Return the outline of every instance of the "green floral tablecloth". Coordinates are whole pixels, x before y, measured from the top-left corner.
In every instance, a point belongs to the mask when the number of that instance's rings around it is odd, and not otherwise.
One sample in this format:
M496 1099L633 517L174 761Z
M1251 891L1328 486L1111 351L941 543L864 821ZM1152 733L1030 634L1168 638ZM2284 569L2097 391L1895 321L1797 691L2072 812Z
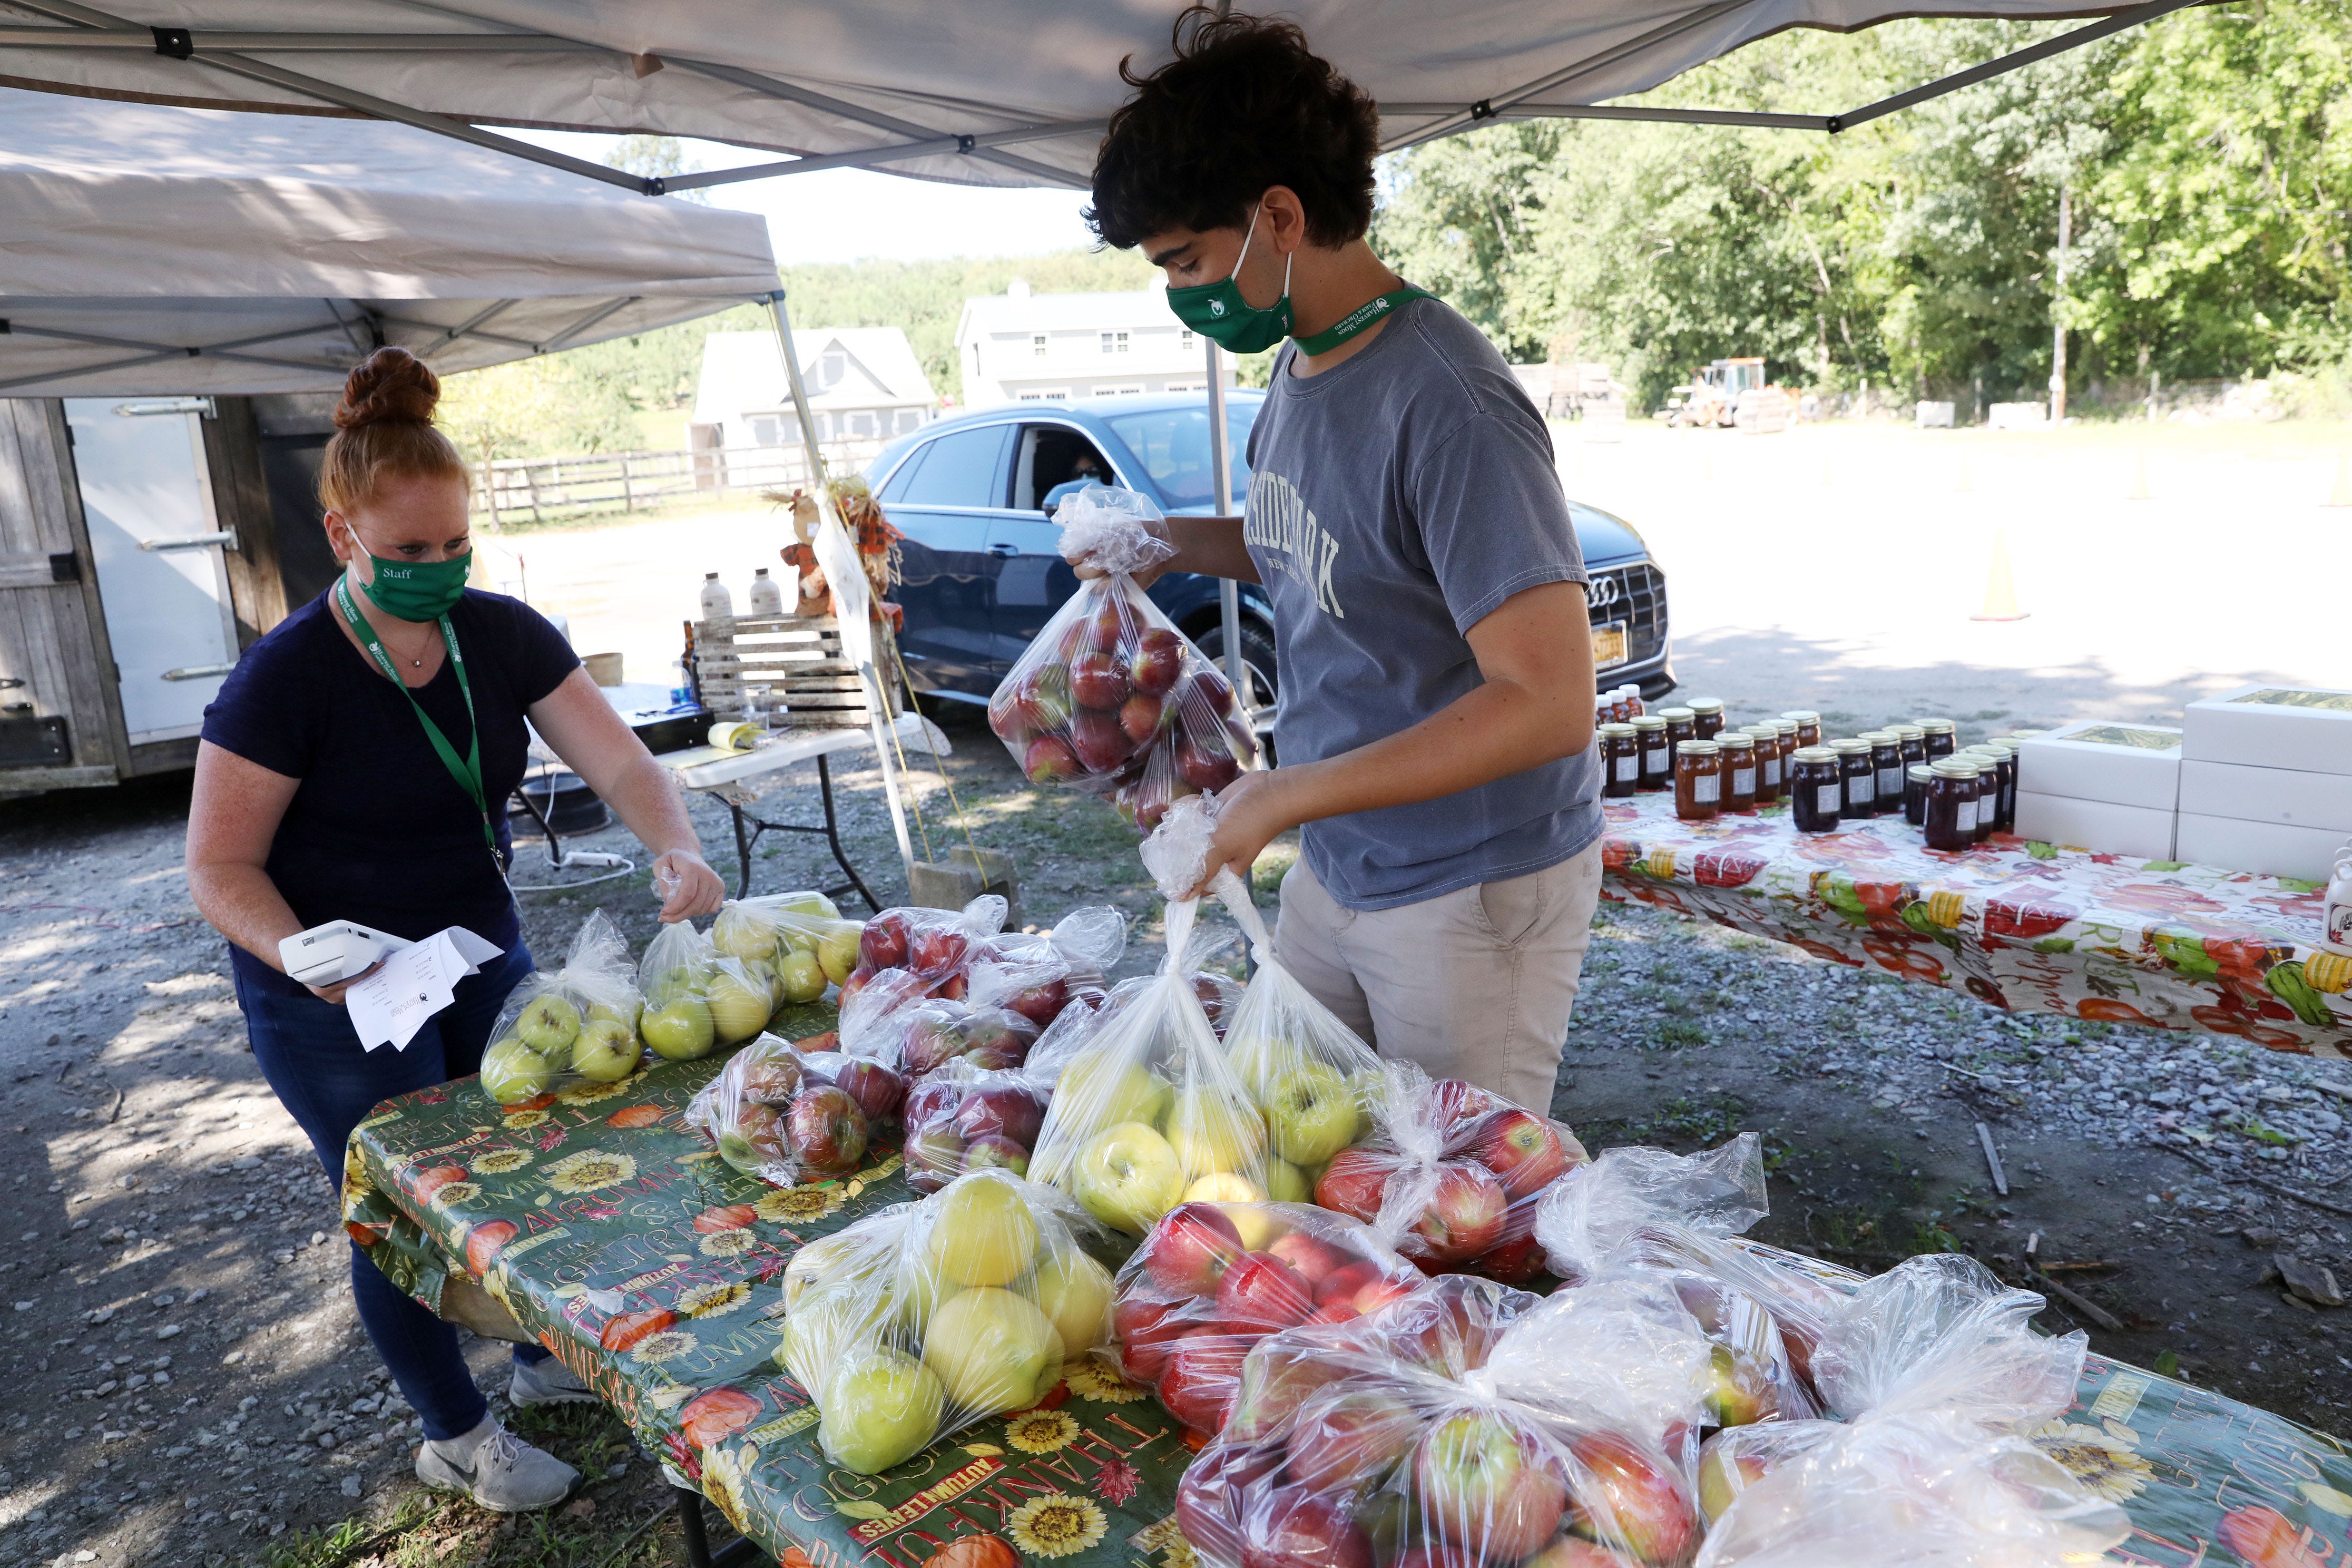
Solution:
M355 1131L346 1163L345 1227L394 1281L435 1310L452 1275L476 1279L622 1415L634 1431L788 1568L1013 1568L1060 1558L1084 1568L1192 1568L1193 1557L1169 1518L1189 1450L1158 1402L1097 1368L1079 1367L1040 1408L988 1422L882 1477L861 1477L827 1466L814 1442L815 1410L774 1364L781 1274L795 1247L910 1194L895 1148L878 1148L851 1178L778 1191L734 1173L680 1119L691 1096L723 1063L719 1058L658 1068L620 1086L583 1086L527 1110L501 1111L470 1079L387 1101ZM2258 1410L2148 1373L2095 1360L2086 1368L2075 1410L2042 1436L2074 1469L2126 1503L2138 1528L2115 1560L2177 1568L2243 1560L2261 1568L2342 1568L2352 1554L2352 1460L2343 1446ZM777 1032L800 1039L831 1026L829 1010L807 1008L778 1021Z
M1965 853L1931 852L1900 816L1878 818L1821 836L1797 833L1786 805L1698 823L1676 819L1671 795L1659 794L1605 803L1604 897L1650 904L1800 946L1820 957L1962 990L2001 1008L2057 1012L2091 1020L2227 1034L2281 1051L2342 1058L2352 1055L2352 959L2319 950L2324 889L2314 883L2067 848L2001 835Z

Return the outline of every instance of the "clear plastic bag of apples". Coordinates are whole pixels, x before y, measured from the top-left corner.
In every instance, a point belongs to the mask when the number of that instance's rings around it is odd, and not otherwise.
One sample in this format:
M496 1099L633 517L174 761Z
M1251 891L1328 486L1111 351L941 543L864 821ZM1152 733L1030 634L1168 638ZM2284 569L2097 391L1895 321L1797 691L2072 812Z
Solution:
M1093 1254L1108 1247L1103 1228L1063 1194L994 1170L966 1175L919 1203L894 1205L806 1248L786 1269L784 1334L776 1359L810 1395L821 1414L817 1442L831 1463L861 1475L887 1470L939 1440L993 1415L1033 1407L1051 1394L1070 1365L1108 1352L1112 1274Z
M1147 526L1161 515L1148 499L1123 489L1097 486L1066 498L1057 513L1066 549L1103 566L1109 574L1085 581L1017 660L990 702L990 724L1033 783L1065 782L1105 795L1129 822L1149 833L1175 799L1223 788L1256 754L1255 737L1229 683L1128 575L1172 552Z
M682 1119L710 1140L729 1166L778 1186L824 1180L855 1171L901 1110L906 1085L894 1069L868 1058L811 1047L832 1042L828 1035L797 1046L764 1034L735 1055L691 1100Z
M502 1106L520 1106L575 1085L615 1083L637 1071L644 1055L637 1026L644 1005L625 940L602 911L592 911L580 928L562 967L528 976L506 1000L479 1068L482 1089Z

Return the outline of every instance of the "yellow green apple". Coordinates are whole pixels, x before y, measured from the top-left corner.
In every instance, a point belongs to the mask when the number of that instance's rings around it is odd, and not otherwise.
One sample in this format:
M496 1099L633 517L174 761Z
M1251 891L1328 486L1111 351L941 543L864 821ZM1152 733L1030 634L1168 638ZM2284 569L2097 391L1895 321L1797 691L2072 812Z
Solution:
M1034 1299L1041 1311L1056 1328L1066 1358L1075 1360L1109 1338L1107 1321L1115 1284L1109 1271L1074 1246L1055 1248L1037 1263L1034 1278Z
M800 890L776 896L770 901L782 912L833 921L841 919L838 909L831 898L821 892L814 890Z
M1217 1172L1242 1172L1260 1163L1265 1140L1265 1124L1255 1109L1236 1100L1190 1088L1179 1096L1167 1123L1166 1137L1187 1176L1194 1178Z
M927 1447L938 1430L946 1391L939 1375L926 1364L894 1350L874 1347L852 1353L835 1374L824 1401L819 1439L824 1454L837 1466L859 1474L875 1474L898 1465Z
M1074 1194L1095 1217L1132 1235L1142 1235L1180 1200L1183 1187L1183 1168L1167 1140L1149 1124L1129 1121L1108 1127L1082 1148L1071 1175Z
M783 1003L803 1004L815 1001L823 995L828 982L827 973L815 954L796 949L782 958L778 966Z
M944 1278L964 1288L1003 1286L1015 1279L1032 1265L1038 1247L1038 1228L1024 1199L1010 1181L978 1175L959 1180L935 1199L936 1212L927 1246L933 1265Z
M589 1081L612 1084L628 1077L637 1065L642 1048L634 1030L613 1018L595 1018L584 1024L572 1048L572 1068Z
M857 964L859 942L863 930L862 925L845 923L827 932L819 942L814 951L825 978L835 985L845 982Z
M773 1011L766 982L745 974L731 965L721 968L713 975L708 995L709 1012L718 1040L730 1045L754 1037L764 1027Z
M777 944L777 930L764 916L751 915L736 909L729 909L714 922L710 934L711 944L721 953L739 960L767 959L774 953Z
M985 1415L1029 1408L1049 1394L1062 1376L1063 1342L1054 1324L1029 1298L997 1287L968 1289L944 1302L930 1321L922 1352L924 1363L938 1373L961 1413Z
M1276 1202L1310 1203L1312 1189L1302 1169L1286 1160L1270 1156L1267 1161L1267 1197Z
M1261 1201L1267 1195L1247 1178L1231 1172L1214 1172L1196 1179L1184 1190L1183 1201L1244 1204Z
M710 1007L698 997L684 995L665 1005L647 1008L639 1028L646 1044L667 1060L696 1059L709 1053L717 1037Z
M1122 1060L1108 1051L1098 1048L1079 1053L1069 1064L1055 1089L1056 1102L1068 1105L1070 1114L1090 1126L1108 1127L1128 1121L1156 1127L1168 1105L1169 1087L1142 1066Z
M501 1105L520 1104L544 1093L556 1068L522 1039L509 1036L494 1043L482 1058L479 1079L485 1092Z
M583 1025L579 1009L569 1000L552 992L544 992L530 1000L513 1025L514 1036L560 1069L568 1063L568 1053Z
M1273 1078L1262 1100L1275 1153L1298 1165L1322 1163L1355 1141L1359 1114L1354 1089L1339 1072L1318 1062L1299 1063Z

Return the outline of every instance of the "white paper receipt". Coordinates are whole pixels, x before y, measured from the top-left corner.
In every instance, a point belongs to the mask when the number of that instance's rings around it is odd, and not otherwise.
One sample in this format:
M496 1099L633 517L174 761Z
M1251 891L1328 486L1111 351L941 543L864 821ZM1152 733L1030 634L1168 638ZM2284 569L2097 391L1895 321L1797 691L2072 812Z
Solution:
M452 927L392 953L376 972L352 985L344 994L345 1005L364 1048L371 1051L387 1043L403 1050L428 1019L451 1004L457 981L478 972L482 964L500 956L503 951L465 928Z

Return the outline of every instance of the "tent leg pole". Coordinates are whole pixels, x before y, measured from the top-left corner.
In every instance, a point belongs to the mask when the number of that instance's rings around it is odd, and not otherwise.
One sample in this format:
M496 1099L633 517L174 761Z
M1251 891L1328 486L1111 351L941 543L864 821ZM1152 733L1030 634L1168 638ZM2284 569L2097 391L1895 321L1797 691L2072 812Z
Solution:
M1204 337L1211 449L1213 471L1212 491L1219 517L1234 514L1234 500L1231 492L1230 437L1223 380L1226 368L1221 349L1215 342ZM1246 715L1255 697L1242 651L1239 623L1238 584L1230 578L1220 581L1220 615L1226 677Z
M820 527L843 528L829 492L825 469L794 346L783 290L780 288L766 296L811 477L811 489L820 510ZM910 884L914 858L892 747L891 722L880 676L869 658L860 664L859 672L869 709L869 724L896 840ZM840 584L834 586L837 607L845 596Z

